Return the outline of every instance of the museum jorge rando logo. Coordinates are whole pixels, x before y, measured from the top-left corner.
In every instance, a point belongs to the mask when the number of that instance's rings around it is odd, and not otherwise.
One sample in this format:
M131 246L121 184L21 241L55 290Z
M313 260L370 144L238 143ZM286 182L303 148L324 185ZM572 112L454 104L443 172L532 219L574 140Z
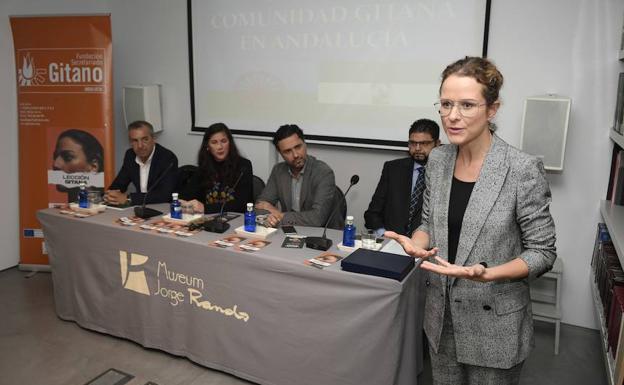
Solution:
M250 318L249 314L238 309L238 305L226 307L213 303L205 297L203 292L205 288L204 280L196 276L173 271L168 267L166 262L157 261L156 278L149 281L155 282L154 288L149 286L145 268L149 262L150 258L144 255L120 250L119 255L122 288L147 296L157 297L167 301L172 306L191 306L201 310L215 312L227 317L232 317L247 323Z
M46 48L42 49L18 49L17 80L21 92L86 92L103 93L107 84L106 71L105 50L97 48Z

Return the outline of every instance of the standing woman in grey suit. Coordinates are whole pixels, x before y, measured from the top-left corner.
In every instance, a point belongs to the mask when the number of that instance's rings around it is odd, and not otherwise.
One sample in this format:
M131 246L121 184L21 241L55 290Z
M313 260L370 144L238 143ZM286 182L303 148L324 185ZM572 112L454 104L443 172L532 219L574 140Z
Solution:
M387 231L386 236L398 241L408 254L428 259L420 266L427 271L424 329L429 341L434 384L518 384L522 365L533 344L533 328L528 282L550 270L556 257L554 223L549 211L551 196L541 161L507 144L494 133L493 119L500 105L498 94L503 82L503 76L489 60L476 57L467 57L448 66L443 72L438 107L444 129L451 145L439 147L431 152L428 164L421 225L410 238Z

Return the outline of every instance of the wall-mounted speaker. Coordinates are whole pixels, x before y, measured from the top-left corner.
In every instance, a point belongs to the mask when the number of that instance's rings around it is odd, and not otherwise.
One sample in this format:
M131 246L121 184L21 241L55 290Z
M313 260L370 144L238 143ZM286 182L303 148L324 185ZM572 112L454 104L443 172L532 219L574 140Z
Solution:
M563 170L566 141L571 103L570 98L555 95L534 96L525 99L521 135L521 149L528 153L542 158L545 170L558 171Z
M140 120L146 121L152 124L155 133L163 130L161 109L160 92L160 85L130 85L123 87L122 98L123 108L123 112L126 126L135 121Z

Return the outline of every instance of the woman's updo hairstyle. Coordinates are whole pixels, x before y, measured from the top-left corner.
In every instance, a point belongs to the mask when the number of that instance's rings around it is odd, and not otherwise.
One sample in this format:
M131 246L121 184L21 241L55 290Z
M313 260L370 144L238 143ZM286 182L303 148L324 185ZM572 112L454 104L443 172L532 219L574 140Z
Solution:
M455 62L446 67L442 74L441 90L442 85L447 78L452 75L471 77L483 86L482 93L489 107L499 99L499 91L503 84L503 76L492 62L487 59L479 57L466 57Z

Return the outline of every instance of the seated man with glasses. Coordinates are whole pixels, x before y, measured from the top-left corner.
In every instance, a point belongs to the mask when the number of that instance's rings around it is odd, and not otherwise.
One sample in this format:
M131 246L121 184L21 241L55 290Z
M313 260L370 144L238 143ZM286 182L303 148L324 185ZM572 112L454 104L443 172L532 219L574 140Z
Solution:
M388 161L384 165L380 179L368 208L364 215L366 228L375 230L379 237L387 230L396 232L400 234L409 236L421 224L422 196L425 186L424 180L425 168L429 154L433 148L440 144L439 135L439 127L437 123L428 119L420 119L413 123L409 131L409 140L408 145L409 157Z

